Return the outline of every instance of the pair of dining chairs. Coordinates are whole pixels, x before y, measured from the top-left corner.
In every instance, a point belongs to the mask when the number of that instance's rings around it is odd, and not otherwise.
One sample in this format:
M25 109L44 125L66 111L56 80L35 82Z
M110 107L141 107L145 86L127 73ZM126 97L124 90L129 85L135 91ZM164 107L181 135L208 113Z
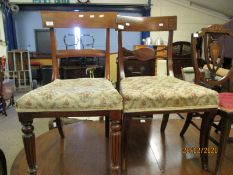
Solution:
M205 132L205 125L216 112L218 103L217 98L217 93L209 89L174 78L172 68L172 50L173 32L177 26L177 20L176 16L159 17L138 17L118 16L113 12L53 12L43 11L41 13L43 26L50 29L51 46L53 69L53 82L49 84L29 92L20 98L16 104L19 119L22 125L23 139L26 156L29 169L29 174L33 175L37 173L34 128L32 123L34 118L42 118L55 117L61 137L64 137L62 126L61 117L82 116L105 116L106 122L105 121L106 134L109 138L111 174L121 174L122 169L126 168L127 132L127 122L132 116L139 115L149 115L159 113L164 114L161 131L164 132L168 119L169 113L203 111L206 117L203 121L200 137L200 148L208 147L208 133ZM123 32L141 32L143 31L152 32L150 31L168 32L168 45L161 51L167 51L167 56L161 59L166 59L168 68L167 75L163 76L154 76L156 75L137 77L125 77L125 71L124 66L127 61L137 60L141 63L149 61L153 63L153 73L156 74L156 57L162 57L157 55L156 51L150 48L141 48L131 52L130 56L123 55ZM95 28L102 28L106 29L106 50L91 49L69 50L57 50L55 39L55 28L74 28L72 27ZM99 78L89 79L85 78L79 79L59 80L59 64L58 60L69 57L105 57L105 78ZM109 80L110 69L109 64L110 60L110 29L116 29L118 32L118 88L119 92L114 88ZM208 158L206 154L201 154L202 162L203 167L207 168Z

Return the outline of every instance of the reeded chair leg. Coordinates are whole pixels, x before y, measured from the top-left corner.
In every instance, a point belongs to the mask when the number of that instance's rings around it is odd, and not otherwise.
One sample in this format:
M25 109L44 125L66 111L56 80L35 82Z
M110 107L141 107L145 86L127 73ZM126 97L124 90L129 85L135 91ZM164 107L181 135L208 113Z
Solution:
M164 132L166 128L168 122L169 116L169 114L163 114L163 117L160 130L162 132Z
M188 112L187 117L185 121L184 125L180 133L180 136L183 137L189 126L191 124L193 113L189 113Z
M63 139L65 136L64 135L63 126L61 118L59 118L57 117L55 121L56 121L57 127L61 138Z
M221 173L221 167L223 160L224 154L226 147L229 135L231 128L232 120L233 116L227 116L227 114L222 114L224 115L221 120L222 120L221 129L220 142L219 144L217 158L215 168L215 173L213 174L218 175L222 174Z
M111 170L111 175L120 175L121 173L121 161L122 159L121 154L122 136L122 130L121 111L111 111L110 114L110 137L109 141L110 149Z
M24 148L26 156L26 158L28 166L28 174L31 175L36 175L37 173L36 156L35 138L34 130L34 126L32 125L33 121L32 119L28 120L19 118L22 125L23 138ZM23 118L23 114L21 117Z

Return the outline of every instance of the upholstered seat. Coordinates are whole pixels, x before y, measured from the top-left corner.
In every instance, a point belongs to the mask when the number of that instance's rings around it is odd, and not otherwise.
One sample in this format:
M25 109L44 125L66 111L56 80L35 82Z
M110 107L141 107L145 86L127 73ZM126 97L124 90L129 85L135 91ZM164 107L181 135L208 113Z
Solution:
M218 105L218 93L214 91L198 85L188 82L169 76L145 76L141 77L128 77L122 80L120 86L121 93L123 97L124 105L124 113L130 112L153 111L172 111L188 109L197 109L216 108Z
M122 98L117 91L107 79L101 78L89 79L91 78L83 78L81 79L73 79L63 80L57 79L53 82L29 92L17 100L16 105L17 112L54 111L83 111L106 110L122 110Z
M219 108L222 108L220 109L228 112L233 112L233 93L229 93L225 92L223 93L219 93Z

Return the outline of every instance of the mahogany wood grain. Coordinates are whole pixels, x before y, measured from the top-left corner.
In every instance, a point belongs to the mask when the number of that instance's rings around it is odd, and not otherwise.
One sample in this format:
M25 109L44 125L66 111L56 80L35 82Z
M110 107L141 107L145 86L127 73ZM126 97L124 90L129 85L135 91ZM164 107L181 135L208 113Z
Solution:
M84 28L116 28L116 24L115 21L117 13L113 12L64 12L58 11L60 12L50 11L41 11L42 25L45 28L73 28L77 27Z
M55 79L59 78L59 74L58 61L56 55L56 40L55 35L54 28L51 28L50 31L50 37L51 53L52 59L53 75L53 79Z
M166 31L170 30L172 31L177 29L177 17L175 16L171 16L153 17L138 17L126 16L122 16L118 15L117 18L117 24L118 30L127 31Z
M55 57L60 58L64 58L81 57L105 57L105 51L101 50L91 49L82 49L78 50L72 49L68 49L70 50L58 50L56 55L58 55Z

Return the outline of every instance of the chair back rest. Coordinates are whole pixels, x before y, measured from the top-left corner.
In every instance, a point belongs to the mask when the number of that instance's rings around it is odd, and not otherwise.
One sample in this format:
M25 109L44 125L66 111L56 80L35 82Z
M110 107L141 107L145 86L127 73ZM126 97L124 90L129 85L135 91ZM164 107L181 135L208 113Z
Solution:
M118 39L118 74L121 79L125 78L125 62L132 59L137 60L142 63L145 62L151 62L151 63L148 64L151 65L152 61L153 59L154 63L155 68L155 64L156 58L166 58L168 61L168 69L167 74L172 75L173 75L172 64L172 49L173 35L173 31L176 30L177 26L177 17L175 16L152 17L139 17L121 16L117 16L116 23L117 23ZM168 33L168 44L161 49L157 49L157 50L147 47L143 47L135 50L131 52L129 56L124 54L125 49L123 49L122 44L122 32L140 32L163 31L167 31ZM162 55L158 54L164 51L167 53L165 57L161 56Z
M192 34L192 57L195 75L195 83L205 85L211 88L215 89L221 86L233 76L233 65L231 68L224 76L219 78L218 73L221 68L222 64L224 60L224 51L225 45L224 40L227 36L232 38L233 40L233 32L229 29L224 28L224 26L216 24L209 26L206 28L202 28L201 31ZM201 58L200 51L196 48L198 48L197 44L199 40L203 40L204 43L203 48L204 46L203 53L203 58L206 63L206 67L205 65L202 69L198 63L198 58Z
M109 79L110 69L110 63L109 58L110 60L110 29L117 27L115 22L117 13L113 12L72 12L42 11L41 13L42 23L43 27L50 29L51 47L51 51L53 68L53 79L59 78L58 59L74 57L105 57L105 78ZM101 28L106 29L106 49L104 50L91 49L69 50L57 50L56 46L56 42L54 30L56 28L75 28L73 27L88 28Z

